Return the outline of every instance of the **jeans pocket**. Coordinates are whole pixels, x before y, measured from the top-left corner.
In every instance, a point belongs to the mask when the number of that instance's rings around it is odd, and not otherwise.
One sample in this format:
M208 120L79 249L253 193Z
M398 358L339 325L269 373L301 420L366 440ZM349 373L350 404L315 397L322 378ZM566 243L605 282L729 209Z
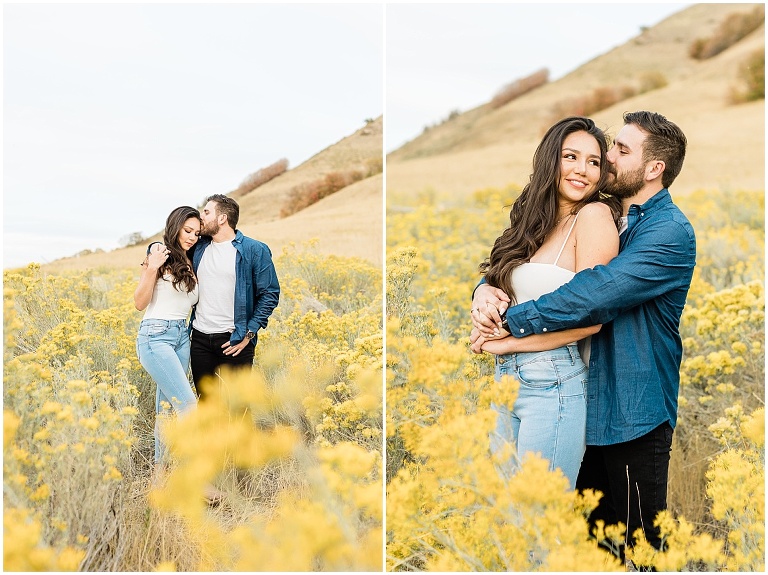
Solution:
M166 320L144 320L140 325L139 336L156 337L164 334L168 332L170 328L170 322Z
M534 361L518 366L516 375L522 385L533 388L548 388L558 385L558 375L553 362L550 360L542 360L540 361Z

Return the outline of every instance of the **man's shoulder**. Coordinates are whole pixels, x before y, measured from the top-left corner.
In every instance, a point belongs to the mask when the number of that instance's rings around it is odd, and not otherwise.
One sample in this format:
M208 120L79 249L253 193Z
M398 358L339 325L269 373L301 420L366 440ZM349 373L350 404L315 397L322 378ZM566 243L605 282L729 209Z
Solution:
M689 251L685 247L695 246L696 241L694 228L686 216L674 203L670 201L647 215L645 225L639 227L642 231L637 232L643 236L645 242L649 242L655 245L663 244L680 246L682 252Z
M271 251L267 244L263 242L242 234L239 230L237 233L237 239L244 249L256 253L265 252L271 256Z
M693 227L689 219L679 207L671 200L660 208L660 219L666 222L670 225L677 226L683 230L688 235L692 237L695 235Z

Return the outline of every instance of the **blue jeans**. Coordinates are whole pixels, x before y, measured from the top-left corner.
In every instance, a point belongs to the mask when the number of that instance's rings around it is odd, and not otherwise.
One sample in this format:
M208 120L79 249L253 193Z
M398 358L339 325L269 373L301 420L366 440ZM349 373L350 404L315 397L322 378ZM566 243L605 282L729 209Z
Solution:
M161 462L166 450L160 436L160 426L162 418L169 416L171 411L183 414L195 408L197 404L197 398L191 387L187 374L190 360L190 342L185 320L146 319L141 322L137 338L136 348L140 363L156 383L156 417L154 430L155 444L155 463Z
M496 356L496 381L502 383L502 376L512 376L520 382L517 398L513 406L491 404L498 415L496 428L491 437L491 452L496 453L507 443L513 443L517 454L501 465L501 472L508 476L515 472L526 454L535 452L550 462L550 471L559 468L570 482L571 490L575 485L585 448L586 422L586 389L588 370L581 358L576 343L549 351L506 354Z

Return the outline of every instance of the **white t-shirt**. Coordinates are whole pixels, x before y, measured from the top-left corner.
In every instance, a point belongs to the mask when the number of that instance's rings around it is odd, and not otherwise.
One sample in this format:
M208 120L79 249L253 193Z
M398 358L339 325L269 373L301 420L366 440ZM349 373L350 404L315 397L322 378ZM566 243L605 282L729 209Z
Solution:
M197 330L206 334L230 332L234 331L234 309L236 274L236 259L237 251L231 241L227 240L219 243L211 242L204 252L197 271L199 286L199 299L196 309L193 327Z
M143 319L157 319L172 320L187 319L193 305L198 302L198 284L192 291L187 292L184 282L180 283L177 291L172 282L173 278L172 274L166 274L157 280L151 300L146 309Z

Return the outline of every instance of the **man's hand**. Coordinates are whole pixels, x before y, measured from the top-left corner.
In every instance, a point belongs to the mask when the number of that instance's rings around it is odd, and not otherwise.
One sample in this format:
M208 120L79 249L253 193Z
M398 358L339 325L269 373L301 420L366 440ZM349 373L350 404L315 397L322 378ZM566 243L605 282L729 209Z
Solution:
M237 356L246 346L250 344L250 340L244 338L240 343L235 345L231 345L230 342L226 342L221 346L224 350L225 355Z
M473 298L471 314L473 326L479 330L480 334L485 337L498 336L502 319L502 316L509 306L510 300L509 296L502 290L482 283L476 290Z

